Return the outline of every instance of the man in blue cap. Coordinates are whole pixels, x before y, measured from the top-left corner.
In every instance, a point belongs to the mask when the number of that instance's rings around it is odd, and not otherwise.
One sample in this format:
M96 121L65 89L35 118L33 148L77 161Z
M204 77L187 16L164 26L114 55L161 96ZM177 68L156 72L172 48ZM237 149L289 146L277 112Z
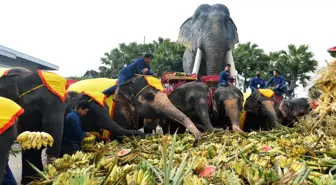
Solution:
M103 93L108 97L114 93L118 85L119 84L119 85L126 82L128 80L132 78L137 74L150 75L154 75L156 74L152 72L150 68L150 65L154 57L152 54L148 53L144 55L144 57L137 59L134 62L122 69L120 71L118 75L118 80L117 82L118 84L113 86L108 89L106 89Z
M279 70L274 70L273 73L273 77L266 83L266 87L270 86L271 84L272 83L273 83L273 87L272 89L276 95L281 96L282 98L282 96L285 92L287 88L286 86L286 82L284 77L280 75L280 74Z

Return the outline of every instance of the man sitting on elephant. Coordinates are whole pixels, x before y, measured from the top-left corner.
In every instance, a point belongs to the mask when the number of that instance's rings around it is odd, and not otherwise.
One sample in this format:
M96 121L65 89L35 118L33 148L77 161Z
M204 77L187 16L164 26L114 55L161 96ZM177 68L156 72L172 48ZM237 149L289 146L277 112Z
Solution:
M261 74L258 70L256 73L256 77L252 78L250 82L250 86L252 93L258 89L261 88L265 88L266 86L266 85L265 81L261 78L260 79Z
M115 91L119 83L120 84L121 84L132 78L137 74L150 75L155 75L155 73L151 71L150 66L150 62L151 64L152 60L154 57L152 54L148 53L144 55L144 57L137 59L134 62L119 71L117 84L107 89L103 92L107 97L111 96Z
M85 101L80 101L78 104L77 108L68 114L65 119L64 125L63 138L61 156L65 154L67 154L71 155L77 152L80 148L81 143L84 138L85 137L89 135L89 133L84 133L81 127L81 123L80 116L82 116L86 115L89 110L90 106L89 102Z
M220 77L218 83L218 87L225 86L229 86L230 80L234 80L234 79L231 75L230 77L230 73L231 65L230 64L226 64L225 69L225 70L220 73Z
M273 82L273 87L272 89L276 95L278 95L279 97L283 97L282 96L285 92L287 88L286 86L286 82L284 77L280 75L280 74L279 70L274 70L273 73L273 77L266 83L266 87L269 87Z

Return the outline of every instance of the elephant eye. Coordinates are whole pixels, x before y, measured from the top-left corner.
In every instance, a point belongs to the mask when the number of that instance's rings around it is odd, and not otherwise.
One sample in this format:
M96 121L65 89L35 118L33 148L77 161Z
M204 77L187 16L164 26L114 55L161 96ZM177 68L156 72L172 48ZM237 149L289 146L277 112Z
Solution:
M153 92L147 92L144 96L145 100L149 101L153 101L155 97L155 93Z

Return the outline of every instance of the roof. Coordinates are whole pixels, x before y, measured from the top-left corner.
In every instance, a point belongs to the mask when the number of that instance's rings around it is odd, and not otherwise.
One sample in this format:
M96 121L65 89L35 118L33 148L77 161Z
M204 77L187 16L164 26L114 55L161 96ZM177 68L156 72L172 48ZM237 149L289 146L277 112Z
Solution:
M94 78L98 77L98 73L99 74L97 71L91 70L90 70L86 71L86 73L82 76L85 77L90 77Z
M1 45L0 46L0 55L1 55L14 59L16 59L16 57L20 57L21 58L32 62L49 68L52 70L58 70L59 68L59 66L52 64L42 60L36 58L23 53L17 51L6 47Z

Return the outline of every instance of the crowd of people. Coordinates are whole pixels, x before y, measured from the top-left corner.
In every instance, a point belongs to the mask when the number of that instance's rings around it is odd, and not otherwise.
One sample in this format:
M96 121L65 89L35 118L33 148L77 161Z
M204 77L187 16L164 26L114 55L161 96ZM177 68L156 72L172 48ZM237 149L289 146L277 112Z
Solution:
M261 78L261 74L258 70L256 73L256 76L250 80L250 88L252 93L258 90L259 89L267 88L271 86L273 84L272 90L273 90L275 94L281 97L282 97L285 92L286 92L287 88L286 82L284 77L280 75L280 71L279 70L275 70L273 71L273 75L266 83L265 80ZM230 75L230 71L231 65L227 64L225 67L224 71L221 72L219 78L218 87L231 85L234 80L234 78Z

